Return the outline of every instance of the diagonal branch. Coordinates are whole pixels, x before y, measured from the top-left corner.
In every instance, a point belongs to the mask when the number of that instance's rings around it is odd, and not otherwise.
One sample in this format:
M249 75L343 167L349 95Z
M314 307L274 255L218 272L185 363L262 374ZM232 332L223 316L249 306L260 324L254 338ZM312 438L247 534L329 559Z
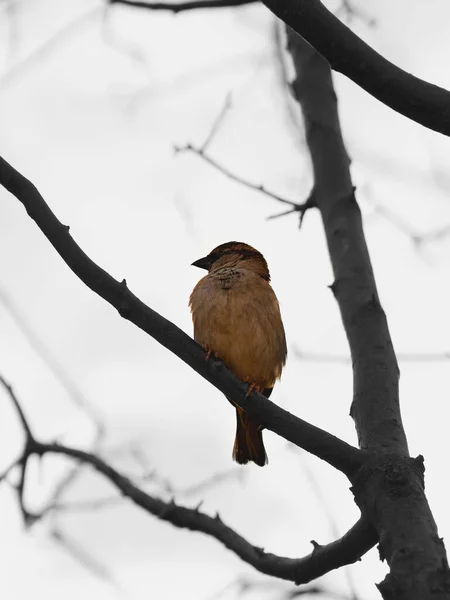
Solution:
M249 413L257 415L263 426L325 461L351 478L364 461L364 453L332 435L302 420L274 404L256 391L247 396L248 386L241 381L224 366L222 362L215 360L206 361L204 349L175 325L147 306L128 289L125 280L118 282L88 257L77 244L69 233L69 227L62 224L52 212L34 185L0 157L0 183L23 204L28 213L69 267L89 288L116 308L121 316L136 325L181 359L198 373Z
M169 2L157 2L133 0L108 0L110 5L119 4L142 9L167 11L175 13L198 9L210 9L230 7L235 7L254 3L259 0L193 0L182 2L171 3Z
M424 126L448 136L450 135L450 92L433 84L424 81L406 72L387 60L364 42L317 0L263 0L264 4L278 17L313 46L319 52L324 56L334 70L347 76L370 94L394 110Z

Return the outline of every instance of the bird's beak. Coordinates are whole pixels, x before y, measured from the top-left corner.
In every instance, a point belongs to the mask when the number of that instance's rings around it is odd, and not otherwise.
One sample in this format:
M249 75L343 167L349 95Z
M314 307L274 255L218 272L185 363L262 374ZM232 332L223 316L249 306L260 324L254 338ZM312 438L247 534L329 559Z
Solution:
M208 256L201 258L192 263L191 266L196 266L196 267L208 270L210 268L211 264L211 258Z

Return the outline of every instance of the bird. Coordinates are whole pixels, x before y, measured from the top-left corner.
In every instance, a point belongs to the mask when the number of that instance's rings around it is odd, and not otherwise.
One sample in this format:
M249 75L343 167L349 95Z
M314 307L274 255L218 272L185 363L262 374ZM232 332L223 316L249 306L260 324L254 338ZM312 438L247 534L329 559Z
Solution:
M206 256L195 261L191 265L209 271L195 286L189 299L194 331L194 339L206 350L206 360L212 354L223 362L242 381L249 383L248 396L254 389L269 398L276 381L280 378L287 356L286 338L278 300L270 283L270 274L266 260L258 250L243 242L231 241L217 246ZM250 461L263 467L268 461L262 437L262 426L258 419L245 411L227 398L236 408L237 425L232 457L238 464L246 464Z

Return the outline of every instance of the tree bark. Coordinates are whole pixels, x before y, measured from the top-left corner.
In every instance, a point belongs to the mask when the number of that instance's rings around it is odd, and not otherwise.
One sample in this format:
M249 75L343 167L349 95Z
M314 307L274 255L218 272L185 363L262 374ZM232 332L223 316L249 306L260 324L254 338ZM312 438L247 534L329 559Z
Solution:
M342 137L330 65L304 40L288 27L288 48L293 59L296 75L292 87L303 113L308 147L311 154L314 176L314 198L322 217L335 278L331 288L338 303L351 351L354 377L354 394L351 412L357 430L360 447L369 453L370 457L354 480L352 491L363 514L378 532L380 555L390 565L390 573L378 587L384 599L413 600L450 599L450 574L443 542L440 538L424 493L422 457L411 460L401 418L398 389L399 371L385 315L378 296L372 267L364 236L361 216L351 179L350 163Z

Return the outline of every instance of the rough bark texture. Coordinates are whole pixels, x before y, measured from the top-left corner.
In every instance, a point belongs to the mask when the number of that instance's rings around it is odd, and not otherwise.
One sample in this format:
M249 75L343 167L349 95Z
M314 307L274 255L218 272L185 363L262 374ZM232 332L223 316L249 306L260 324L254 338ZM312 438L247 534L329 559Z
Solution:
M351 350L354 378L354 395L351 412L355 422L361 448L370 450L408 455L407 443L401 420L398 393L399 372L384 313L379 300L369 255L364 236L360 210L355 198L349 167L350 163L343 141L338 116L336 99L329 64L310 46L290 29L289 38L289 49L294 60L297 76L293 84L293 90L301 105L305 123L307 142L311 154L315 185L314 197L322 217L335 279L331 287L338 303Z
M388 562L392 572L379 587L384 598L404 600L450 598L450 578L444 545L440 539L424 493L422 460L409 458L407 442L401 419L398 391L399 371L384 312L381 306L363 231L361 214L355 198L349 167L350 163L342 138L330 67L323 57L293 31L288 28L288 47L292 56L296 73L293 90L303 112L308 146L311 154L315 182L314 197L322 217L335 278L332 289L338 303L351 350L354 378L354 395L351 412L357 430L360 446L372 455L355 479L353 490L356 501L379 535L381 556Z

